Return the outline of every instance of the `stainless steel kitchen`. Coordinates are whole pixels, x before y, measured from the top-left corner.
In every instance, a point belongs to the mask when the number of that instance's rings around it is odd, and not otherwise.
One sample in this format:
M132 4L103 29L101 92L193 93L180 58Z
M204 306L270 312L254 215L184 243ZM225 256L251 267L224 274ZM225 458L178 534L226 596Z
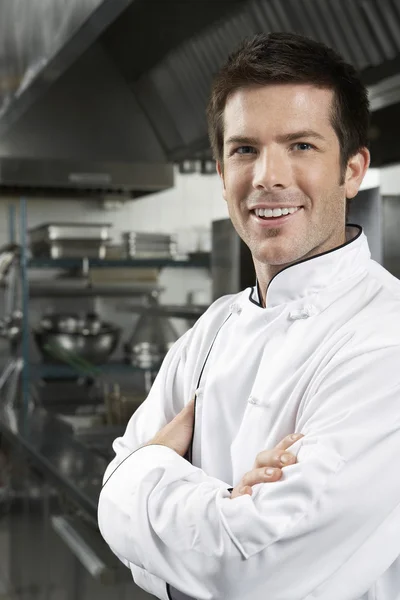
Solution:
M400 600L400 566L391 589L378 582L400 555L391 541L391 557L371 581L354 571L358 586L340 587L332 577L344 567L333 565L330 591L322 585L329 571L309 589L295 579L305 568L298 566L293 584L281 589L266 577L265 588L256 579L244 593L230 565L233 584L215 584L215 556L225 565L211 541L204 552L194 514L209 514L196 494L209 486L221 520L212 530L223 554L260 573L261 555L275 566L272 557L288 541L279 539L273 518L260 551L257 535L244 543L229 520L234 518L222 504L256 511L261 487L239 498L229 497L251 464L236 457L237 442L227 444L226 456L247 468L233 467L230 479L206 469L207 445L195 429L208 426L216 439L226 424L233 429L233 419L218 420L202 396L208 382L210 398L218 382L216 372L238 372L216 356L206 365L210 353L242 353L242 370L257 344L229 336L223 349L217 339L227 320L249 319L238 299L245 289L253 310L276 311L279 277L271 284L272 309L260 292L260 274L252 245L244 241L226 190L238 179L239 166L221 165L210 134L210 91L217 74L241 42L260 34L298 34L335 50L353 69L368 92L370 115L368 130L370 162L354 193L346 195L346 228L363 230L353 242L335 246L339 253L363 241L375 266L386 270L399 299L400 249L400 0L14 0L0 1L0 600L216 599L271 600ZM115 516L108 508L111 527L120 528L130 505L131 538L144 535L122 553L126 539L115 547L100 524L106 500L102 491L113 478L108 467L120 451L116 472L133 453L144 456L142 465L131 463L139 484L123 498ZM163 407L154 399L182 379L187 404L194 393L194 421L190 446L176 458L161 434L187 410L178 399ZM198 355L206 357L199 372L189 341L226 301L230 315L217 324L209 345L199 342ZM267 240L278 244L279 234L306 216L283 212L263 214L253 210L253 221L282 219L282 225L256 225ZM254 422L273 418L274 400L257 407L259 390L242 401L240 435L249 411L258 411ZM315 272L299 270L318 259L326 270L332 247L323 247L319 256L284 263L298 270L298 280L309 277L312 295ZM299 464L283 468L282 482L263 484L272 490L291 485L290 470L302 466L314 442L297 447ZM239 155L247 174L254 159L253 136L236 136L249 153ZM327 461L350 464L343 441L329 454L316 436ZM308 346L304 328L311 311L293 317L299 347ZM176 523L160 525L163 504L185 524L190 543ZM185 566L184 555L203 562L204 582ZM185 365L194 365L195 384L175 356L184 342ZM282 198L294 198L294 180L276 185ZM271 424L269 441L295 432ZM179 503L178 488L196 484L186 502ZM144 426L139 441L130 448L127 437ZM154 450L154 465L147 475L139 474ZM145 536L164 549L161 561ZM302 192L308 211L322 214ZM333 275L324 273L325 285L336 289ZM300 400L293 423L303 423ZM275 175L277 163L269 155L265 160ZM269 365L287 360L276 351ZM309 496L315 505L324 501L311 490ZM318 158L288 158L284 161L323 160ZM376 348L365 341L365 356ZM278 312L267 318L277 327ZM307 421L303 434L314 437ZM253 184L260 198L263 184ZM180 576L168 579L169 568ZM297 146L311 144L293 138ZM229 536L232 547L225 546L225 535ZM273 490L265 501L274 501ZM313 305L314 294L304 308ZM288 502L286 510L298 510Z

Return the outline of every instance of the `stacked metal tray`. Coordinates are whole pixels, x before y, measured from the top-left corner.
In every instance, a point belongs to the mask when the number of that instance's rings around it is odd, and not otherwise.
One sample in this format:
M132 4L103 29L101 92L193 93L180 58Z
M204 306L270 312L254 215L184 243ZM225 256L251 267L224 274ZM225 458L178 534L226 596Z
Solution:
M57 223L48 223L32 229L29 231L31 251L34 257L46 257L55 259L60 258L79 258L83 257L92 258L105 258L106 254L107 245L110 239L111 224Z
M127 256L130 258L158 258L175 259L177 256L177 243L174 235L145 232L125 232L122 237Z

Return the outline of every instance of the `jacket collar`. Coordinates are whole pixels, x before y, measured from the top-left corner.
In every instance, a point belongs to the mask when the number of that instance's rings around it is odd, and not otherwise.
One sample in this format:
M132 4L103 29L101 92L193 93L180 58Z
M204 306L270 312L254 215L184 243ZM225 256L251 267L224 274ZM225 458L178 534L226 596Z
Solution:
M340 246L310 258L305 259L285 268L274 276L268 285L266 297L266 307L269 308L314 296L325 290L332 285L352 278L359 273L366 270L371 255L366 235L364 233L360 225L348 224L346 228L346 242ZM250 301L261 307L258 281L250 294Z

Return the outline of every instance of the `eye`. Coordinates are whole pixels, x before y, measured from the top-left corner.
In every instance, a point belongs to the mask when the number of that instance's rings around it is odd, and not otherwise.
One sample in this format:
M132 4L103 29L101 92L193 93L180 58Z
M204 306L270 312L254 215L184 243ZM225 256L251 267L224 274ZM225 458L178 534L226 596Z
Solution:
M249 154L255 152L255 149L251 146L241 146L239 147L234 149L232 153L235 154Z
M303 142L299 142L295 144L294 144L293 148L301 151L305 151L309 150L314 149L314 146L311 144Z

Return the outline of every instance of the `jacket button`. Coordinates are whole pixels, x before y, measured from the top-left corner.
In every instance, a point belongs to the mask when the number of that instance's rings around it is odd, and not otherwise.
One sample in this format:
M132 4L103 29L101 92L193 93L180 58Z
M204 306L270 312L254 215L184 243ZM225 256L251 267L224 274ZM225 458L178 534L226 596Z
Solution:
M257 405L259 403L258 399L253 396L250 396L248 400L249 403L255 405Z

